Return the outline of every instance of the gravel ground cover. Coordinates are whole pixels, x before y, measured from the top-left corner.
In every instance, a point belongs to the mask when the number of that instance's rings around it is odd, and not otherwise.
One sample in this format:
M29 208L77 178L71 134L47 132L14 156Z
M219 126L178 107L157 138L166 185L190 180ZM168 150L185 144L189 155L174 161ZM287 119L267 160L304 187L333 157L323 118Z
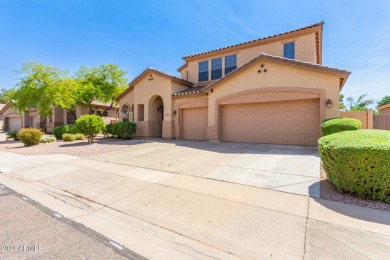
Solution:
M7 142L5 139L6 138L4 133L0 133L0 149L3 149L5 151L12 152L24 155L33 155L56 154L64 154L82 157L87 157L104 153L106 153L126 148L130 145L134 145L140 142L139 140L123 140L115 138L111 138L99 136L95 139L93 144L89 144L86 140L71 142L64 142L60 140L50 143L42 143L35 146L25 147L21 141L8 140Z

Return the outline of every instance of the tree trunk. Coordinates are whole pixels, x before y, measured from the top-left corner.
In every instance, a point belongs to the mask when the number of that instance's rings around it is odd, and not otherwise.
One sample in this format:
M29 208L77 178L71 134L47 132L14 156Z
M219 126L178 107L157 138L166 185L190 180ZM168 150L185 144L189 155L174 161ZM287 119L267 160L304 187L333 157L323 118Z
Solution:
M106 112L113 107L114 101L112 101L109 107L102 111L104 112L101 113L101 117L103 117L104 113Z

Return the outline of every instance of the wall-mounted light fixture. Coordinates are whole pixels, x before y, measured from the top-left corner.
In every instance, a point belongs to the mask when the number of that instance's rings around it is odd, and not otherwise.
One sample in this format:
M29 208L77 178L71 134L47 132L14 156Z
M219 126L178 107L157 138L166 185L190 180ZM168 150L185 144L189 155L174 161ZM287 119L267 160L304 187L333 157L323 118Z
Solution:
M331 108L332 102L330 99L327 99L326 102L326 106L329 108Z
M157 107L157 111L160 112L162 111L163 107L164 106L160 105Z
M177 111L175 109L172 114L174 115L172 116L176 116Z

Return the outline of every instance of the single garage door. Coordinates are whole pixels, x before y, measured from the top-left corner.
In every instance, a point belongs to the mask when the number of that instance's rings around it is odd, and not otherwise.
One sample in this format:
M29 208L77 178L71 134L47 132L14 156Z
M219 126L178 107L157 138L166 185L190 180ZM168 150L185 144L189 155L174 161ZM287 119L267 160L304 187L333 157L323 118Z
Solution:
M8 131L17 131L21 129L21 118L19 117L8 117Z
M202 107L200 108L191 108L183 109L182 116L182 120L183 130L182 128L183 139L194 140L207 140L207 134L208 116L207 107Z
M281 144L306 145L316 145L319 137L320 118L319 111L319 99L311 99L309 100L304 100L275 102L246 104L228 105L222 106L222 140L228 141L266 143Z

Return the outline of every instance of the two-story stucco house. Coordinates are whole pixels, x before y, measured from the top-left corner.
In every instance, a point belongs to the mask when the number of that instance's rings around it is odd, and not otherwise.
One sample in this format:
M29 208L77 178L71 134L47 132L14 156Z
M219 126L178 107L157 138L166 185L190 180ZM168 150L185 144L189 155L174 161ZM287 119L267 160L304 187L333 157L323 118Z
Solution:
M136 136L169 138L196 140L209 140L306 145L316 145L317 139L321 136L320 122L325 119L339 116L339 93L351 72L322 66L322 38L323 22L313 25L268 37L183 57L185 64L179 68L180 78L162 72L149 67L129 83L129 87L118 96L120 111L120 120L134 121L138 126Z

